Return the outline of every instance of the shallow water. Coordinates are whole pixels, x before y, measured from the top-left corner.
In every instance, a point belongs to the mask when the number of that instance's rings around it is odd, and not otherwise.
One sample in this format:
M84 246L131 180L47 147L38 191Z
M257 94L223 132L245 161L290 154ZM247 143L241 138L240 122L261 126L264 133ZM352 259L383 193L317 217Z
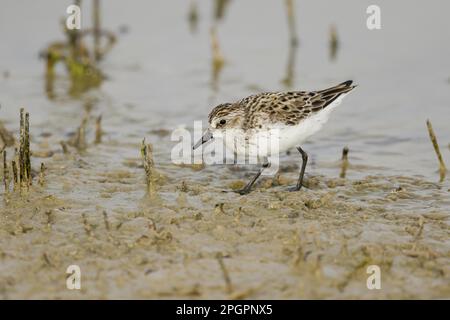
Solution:
M131 5L121 1L102 2L102 25L118 33L118 42L101 65L108 78L99 88L76 100L66 95L67 84L62 81L57 100L49 100L45 94L44 63L37 55L53 40L64 39L58 23L68 4L57 1L22 2L5 0L0 15L0 71L9 73L0 77L0 119L17 137L19 108L24 105L31 116L32 151L54 151L52 158L32 158L36 171L42 161L48 167L45 187L34 186L29 195L7 197L1 208L0 292L4 298L146 298L150 297L265 298L449 297L449 178L439 184L438 165L425 125L427 117L432 121L444 159L450 159L450 108L450 57L448 2L438 0L433 6L419 1L378 1L382 11L382 30L370 32L365 26L367 1L348 1L345 6L331 1L297 2L297 26L300 45L296 51L291 88L284 85L289 57L289 37L284 6L278 1L261 0L231 1L223 19L217 23L217 33L225 63L216 84L212 82L210 28L214 25L212 1L200 4L197 32L191 33L187 19L188 1L140 1ZM352 78L359 86L334 113L324 129L304 144L311 160L307 172L309 188L299 194L286 192L288 185L294 185L300 159L295 152L283 157L282 180L263 179L255 192L245 197L225 192L249 179L251 172L224 166L207 167L200 171L170 163L170 134L177 126L192 129L194 120L204 120L211 107L260 91L320 89ZM144 175L138 148L143 137L153 144L155 163L167 180L158 188L158 199L146 199ZM93 101L88 126L88 149L81 154L71 147L69 155L62 155L59 141L68 139L81 123L88 102ZM365 286L365 266L378 263L387 274L381 292L368 291ZM79 263L83 273L83 290L77 292L65 290L65 267ZM329 59L328 30L335 23L340 43L335 61ZM350 164L346 180L338 179L342 147L350 146ZM234 286L232 292L226 292L216 254L221 252ZM94 118L101 113L104 133L102 144L93 145ZM83 8L83 26L90 23L90 10Z

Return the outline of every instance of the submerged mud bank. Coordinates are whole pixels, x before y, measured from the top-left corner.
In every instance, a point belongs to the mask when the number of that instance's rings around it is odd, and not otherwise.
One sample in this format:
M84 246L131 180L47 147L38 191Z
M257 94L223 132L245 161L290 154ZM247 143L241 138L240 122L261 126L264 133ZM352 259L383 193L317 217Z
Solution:
M46 162L46 182L44 186L32 185L27 193L5 195L0 212L0 293L2 298L281 298L448 298L450 294L449 186L445 183L428 182L420 178L400 176L369 176L359 179L332 178L314 174L308 176L303 191L289 193L288 186L295 184L297 170L295 165L286 167L279 177L263 179L252 193L244 197L229 191L244 184L252 172L208 167L202 170L159 164L156 169L165 176L164 182L156 186L156 194L149 196L146 190L144 169L139 158L139 144L125 145L110 141L96 147L96 152L56 154ZM81 290L67 290L66 285L66 267L76 264L81 268ZM379 265L382 277L382 290L367 290L368 265ZM114 162L104 155L118 148L135 148L137 156Z

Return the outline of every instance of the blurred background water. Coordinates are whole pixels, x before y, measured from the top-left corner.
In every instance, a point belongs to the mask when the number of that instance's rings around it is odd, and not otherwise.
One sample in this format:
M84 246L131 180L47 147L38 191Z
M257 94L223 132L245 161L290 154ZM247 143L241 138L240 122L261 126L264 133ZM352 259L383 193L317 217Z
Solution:
M99 90L88 93L98 98L96 113L102 114L106 139L135 142L157 129L171 130L184 125L191 129L194 120L205 120L210 109L220 103L234 101L251 94L262 91L321 89L352 78L359 86L334 113L325 127L303 145L313 158L312 163L327 163L339 159L342 148L349 145L351 163L371 167L362 174L392 174L421 175L437 181L437 161L424 123L428 117L432 122L445 159L449 159L450 127L450 41L450 3L446 1L394 1L380 0L375 3L381 7L381 30L368 30L366 26L366 9L373 1L350 0L342 1L295 1L296 29L299 41L298 49L291 49L285 1L265 0L229 1L221 20L214 16L214 1L158 0L133 2L109 0L102 2L102 26L118 33L118 43L101 64L107 78ZM10 129L18 129L18 109L24 105L31 115L31 134L37 136L44 132L65 136L78 125L82 116L82 101L68 98L50 101L45 94L44 65L38 53L53 40L63 39L61 23L70 1L43 0L39 1L2 0L0 14L0 97L0 117ZM214 25L225 63L215 84L212 78L210 30ZM154 142L159 152L158 162L170 161L170 137L151 136L148 141ZM339 45L335 59L330 59L329 38L332 25L336 28ZM91 1L82 1L82 29L91 25ZM194 2L197 8L198 22L193 31L187 18ZM290 72L292 76L289 87L282 81ZM122 156L135 153L131 150L124 150ZM296 154L291 161L299 161Z

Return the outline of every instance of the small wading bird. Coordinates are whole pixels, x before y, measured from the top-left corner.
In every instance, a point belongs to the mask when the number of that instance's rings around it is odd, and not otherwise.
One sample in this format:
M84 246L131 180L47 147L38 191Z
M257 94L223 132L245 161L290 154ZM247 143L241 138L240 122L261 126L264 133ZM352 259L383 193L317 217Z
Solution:
M255 135L266 136L268 131L277 130L278 153L286 151L296 146L302 157L302 165L297 183L293 191L299 191L303 184L303 179L308 158L307 153L299 146L305 139L320 130L323 125L328 119L332 110L341 103L343 97L356 87L350 80L324 90L307 92L303 91L281 92L262 93L250 96L237 102L221 104L215 107L209 114L209 127L201 138L193 147L194 149L216 137L224 138L225 146L239 156L249 151L245 144L249 141L261 141L253 138ZM253 185L264 170L270 167L270 157L275 156L264 153L257 156L265 159L261 169L239 193L244 194L249 193ZM237 144L236 141L245 141Z

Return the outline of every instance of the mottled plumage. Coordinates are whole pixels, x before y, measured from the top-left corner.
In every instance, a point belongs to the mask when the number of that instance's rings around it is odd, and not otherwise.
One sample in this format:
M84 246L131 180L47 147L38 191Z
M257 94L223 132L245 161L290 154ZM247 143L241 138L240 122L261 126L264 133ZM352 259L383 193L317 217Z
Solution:
M298 181L295 190L301 190L305 169L308 158L307 154L299 145L307 138L321 129L328 119L332 110L339 105L343 97L357 86L352 85L352 81L347 81L327 89L309 92L301 91L260 93L245 98L237 102L221 104L214 108L209 115L209 127L200 141L194 145L194 149L215 137L223 139L228 149L239 155L254 156L265 159L264 165L258 173L240 193L245 194L249 192L252 186L265 169L270 167L270 163L276 160L279 153L296 147L302 157L302 165ZM275 142L276 150L260 146L271 145Z
M327 107L341 95L350 91L355 88L350 80L335 86L324 90L307 92L303 91L279 92L269 92L252 95L234 103L228 103L222 104L214 108L209 115L209 123L212 124L212 119L218 119L231 113L242 113L244 118L241 126L242 130L263 128L265 126L273 124L283 124L289 126L297 125L303 120L313 115ZM217 127L221 127L220 122Z

